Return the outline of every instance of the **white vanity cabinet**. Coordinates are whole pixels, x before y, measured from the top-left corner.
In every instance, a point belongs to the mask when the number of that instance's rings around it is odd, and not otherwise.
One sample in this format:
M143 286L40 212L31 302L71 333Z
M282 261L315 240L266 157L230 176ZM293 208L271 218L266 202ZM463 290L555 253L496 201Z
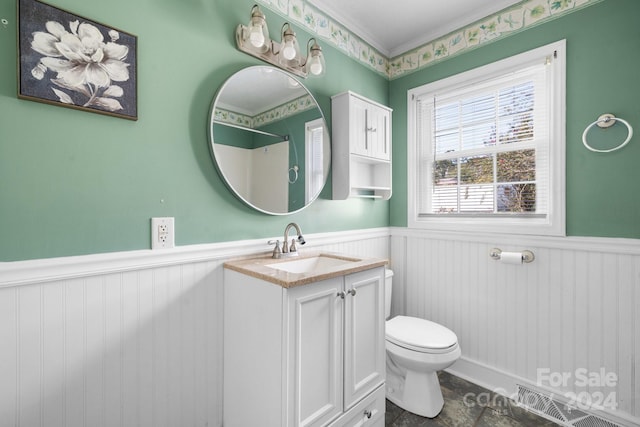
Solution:
M303 427L384 426L385 399L384 392L385 368L384 315L384 266L289 288L225 268L224 309L224 426Z
M333 199L345 199L349 197L369 197L387 199L391 198L391 109L352 92L348 91L332 97L332 137Z

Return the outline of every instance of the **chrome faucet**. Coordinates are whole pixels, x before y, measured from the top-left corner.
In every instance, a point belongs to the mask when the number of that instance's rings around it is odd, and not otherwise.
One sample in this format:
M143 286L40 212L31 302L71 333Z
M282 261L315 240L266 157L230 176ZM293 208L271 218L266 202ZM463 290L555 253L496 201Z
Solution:
M282 247L282 254L290 254L289 256L293 256L297 255L297 250L295 242L295 238L291 240L291 244L292 245L288 246L288 232L291 227L294 227L298 235L297 239L301 246L306 243L304 238L302 235L300 227L295 223L289 223L286 227L284 233L284 239ZM291 255L294 253L296 255Z
M288 240L289 238L288 233L290 228L294 227L298 235L297 240L300 245L304 245L306 243L304 238L302 235L300 227L295 223L289 223L286 227L284 233L284 240L282 244L282 249L280 249L280 241L278 240L275 241L271 240L266 243L271 244L275 244L273 251L272 258L276 258L298 256L296 244L296 239L291 238L291 243L289 246Z

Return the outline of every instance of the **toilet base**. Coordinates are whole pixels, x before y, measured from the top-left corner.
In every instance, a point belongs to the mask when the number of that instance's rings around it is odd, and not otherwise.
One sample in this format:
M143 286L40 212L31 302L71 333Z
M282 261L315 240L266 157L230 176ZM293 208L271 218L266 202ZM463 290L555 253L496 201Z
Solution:
M456 344L446 353L426 353L414 351L399 346L387 340L386 346L387 354L386 362L387 386L387 398L398 406L410 412L424 417L433 418L440 413L444 405L444 401L438 378L437 372L451 366L461 355L460 347Z
M434 418L440 413L444 405L444 401L438 378L436 372L418 372L410 371L406 373L404 377L398 374L396 370L387 367L387 377L386 398L401 408L412 413L429 418Z
M433 372L419 374L415 373L408 375L403 384L396 388L387 385L387 398L396 405L405 410L422 417L433 418L438 416L444 406L444 400L436 372Z

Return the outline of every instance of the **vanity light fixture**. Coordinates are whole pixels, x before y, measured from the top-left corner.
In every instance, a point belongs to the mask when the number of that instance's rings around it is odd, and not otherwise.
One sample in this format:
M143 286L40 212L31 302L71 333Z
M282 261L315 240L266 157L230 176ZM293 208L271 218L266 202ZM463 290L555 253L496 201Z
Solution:
M300 47L295 33L287 21L281 28L281 42L278 43L270 39L266 21L264 16L257 4L252 7L250 20L248 25L239 24L236 30L236 42L238 49L246 53L301 77L305 78L310 74L314 76L320 76L324 74L326 67L322 50L314 37L307 42L307 57L303 57L300 52Z

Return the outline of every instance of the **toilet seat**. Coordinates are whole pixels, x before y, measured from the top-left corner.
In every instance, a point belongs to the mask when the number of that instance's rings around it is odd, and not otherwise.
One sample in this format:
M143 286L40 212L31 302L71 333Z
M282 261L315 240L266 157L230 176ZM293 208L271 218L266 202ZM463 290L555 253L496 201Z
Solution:
M397 316L386 322L386 339L391 342L401 347L414 351L425 353L447 353L453 350L458 346L457 337L454 332L439 324L425 319L405 316Z

